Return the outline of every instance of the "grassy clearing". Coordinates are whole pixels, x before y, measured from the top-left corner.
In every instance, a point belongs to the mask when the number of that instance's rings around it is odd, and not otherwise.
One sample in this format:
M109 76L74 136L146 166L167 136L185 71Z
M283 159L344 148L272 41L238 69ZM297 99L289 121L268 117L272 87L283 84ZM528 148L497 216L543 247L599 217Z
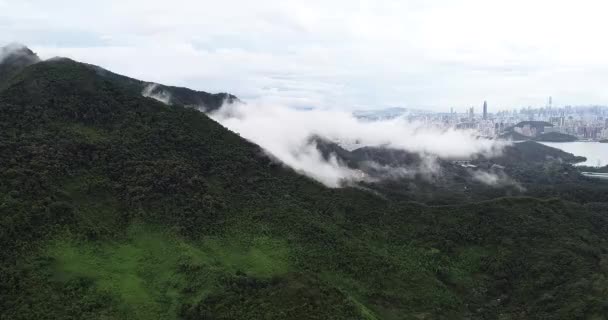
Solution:
M99 143L108 141L108 134L100 129L93 127L80 124L71 124L69 128L74 134L84 142L93 143Z
M48 249L47 254L53 258L52 270L53 280L66 283L75 279L85 279L90 280L99 293L111 294L115 300L120 302L118 309L125 317L138 319L175 318L183 302L197 303L210 294L221 290L222 286L221 280L238 272L257 278L266 278L286 273L290 268L287 260L289 252L283 242L264 237L254 238L245 237L224 239L214 238L204 239L196 244L187 242L180 238L171 234L146 225L130 227L123 241L111 243L107 242L84 242L65 237L54 242Z

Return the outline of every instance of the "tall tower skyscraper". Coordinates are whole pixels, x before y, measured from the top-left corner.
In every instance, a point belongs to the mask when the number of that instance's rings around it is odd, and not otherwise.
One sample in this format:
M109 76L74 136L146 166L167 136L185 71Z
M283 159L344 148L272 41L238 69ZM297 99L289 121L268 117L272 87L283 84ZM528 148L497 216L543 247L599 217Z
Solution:
M487 101L484 101L483 108L483 119L486 120L487 120Z

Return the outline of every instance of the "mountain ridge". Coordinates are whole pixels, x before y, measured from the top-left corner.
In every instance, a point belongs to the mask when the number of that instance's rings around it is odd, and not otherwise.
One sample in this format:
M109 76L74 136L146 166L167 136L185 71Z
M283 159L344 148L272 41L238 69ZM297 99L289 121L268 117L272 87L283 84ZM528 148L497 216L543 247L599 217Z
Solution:
M168 96L168 100L164 103L186 106L199 109L205 112L212 112L219 109L225 103L233 103L241 101L235 96L228 93L216 93L214 94L202 91L197 91L186 88L152 83L139 80L114 73L110 71L94 65L82 63L82 65L94 70L98 75L118 83L122 86L144 94L148 88L154 87L146 95L153 96L165 92ZM15 44L0 48L0 91L3 86L9 85L9 81L27 67L34 64L42 62L51 63L58 61L71 61L77 63L71 59L59 57L44 61L39 58L34 52L25 46Z

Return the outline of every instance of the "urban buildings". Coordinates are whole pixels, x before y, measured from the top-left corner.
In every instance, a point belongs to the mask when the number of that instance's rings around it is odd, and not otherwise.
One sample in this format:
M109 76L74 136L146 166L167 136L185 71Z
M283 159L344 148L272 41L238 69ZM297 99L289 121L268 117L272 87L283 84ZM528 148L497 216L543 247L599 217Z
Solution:
M452 128L474 130L481 136L493 138L501 135L508 131L512 131L532 138L540 133L557 132L574 136L582 140L596 140L608 139L608 106L573 106L555 107L551 97L546 106L537 108L529 107L491 112L486 100L483 104L483 110L482 114L476 114L474 107L467 108L465 112L459 112L453 107L447 112L433 112L401 108L394 108L364 113L358 112L355 116L369 120L390 119L401 117L409 121L415 121L431 127L442 129L448 129ZM537 123L543 122L542 129Z
M487 114L488 110L487 101L484 101L483 108L483 120L487 120Z

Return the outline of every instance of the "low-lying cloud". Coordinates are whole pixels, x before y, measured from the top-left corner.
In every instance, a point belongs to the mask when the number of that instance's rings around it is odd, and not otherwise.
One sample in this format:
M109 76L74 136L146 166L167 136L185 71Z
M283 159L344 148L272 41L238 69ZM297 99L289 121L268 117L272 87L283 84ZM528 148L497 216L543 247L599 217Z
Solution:
M31 60L30 63L35 63L41 61L27 49L24 45L16 43L12 43L0 48L0 63L2 63L6 58L13 57L27 56Z
M311 136L318 136L333 141L341 142L343 146L352 149L367 146L384 147L417 153L427 157L449 159L469 159L481 154L491 157L501 152L504 142L477 138L475 131L430 128L422 123L409 122L402 118L372 122L359 120L349 112L330 110L302 110L256 102L248 104L228 104L210 115L216 121L245 138L259 145L272 156L276 157L288 166L321 182L330 187L338 187L349 181L371 180L363 171L351 169L334 156L326 160L318 150L315 141L310 139ZM387 174L406 177L421 168L392 168L385 170ZM437 171L433 161L423 161L427 166L422 169L430 174Z
M370 180L395 180L421 178L430 181L435 181L441 173L441 167L437 155L421 154L420 161L414 164L397 166L383 165L373 161L366 161L362 163L362 167L365 172L373 172L372 177L369 177Z
M500 172L489 172L478 170L471 173L474 180L482 183L489 186L494 187L506 187L511 186L521 191L525 190L518 182L512 179L503 172L499 171Z
M23 49L23 46L18 44L10 44L4 47L0 47L0 63L1 63L9 56L15 53L15 52L19 52L19 50Z
M145 97L151 98L163 103L167 105L171 105L171 97L172 97L170 93L159 88L159 85L154 83L150 83L152 84L147 85L142 92L142 95Z

